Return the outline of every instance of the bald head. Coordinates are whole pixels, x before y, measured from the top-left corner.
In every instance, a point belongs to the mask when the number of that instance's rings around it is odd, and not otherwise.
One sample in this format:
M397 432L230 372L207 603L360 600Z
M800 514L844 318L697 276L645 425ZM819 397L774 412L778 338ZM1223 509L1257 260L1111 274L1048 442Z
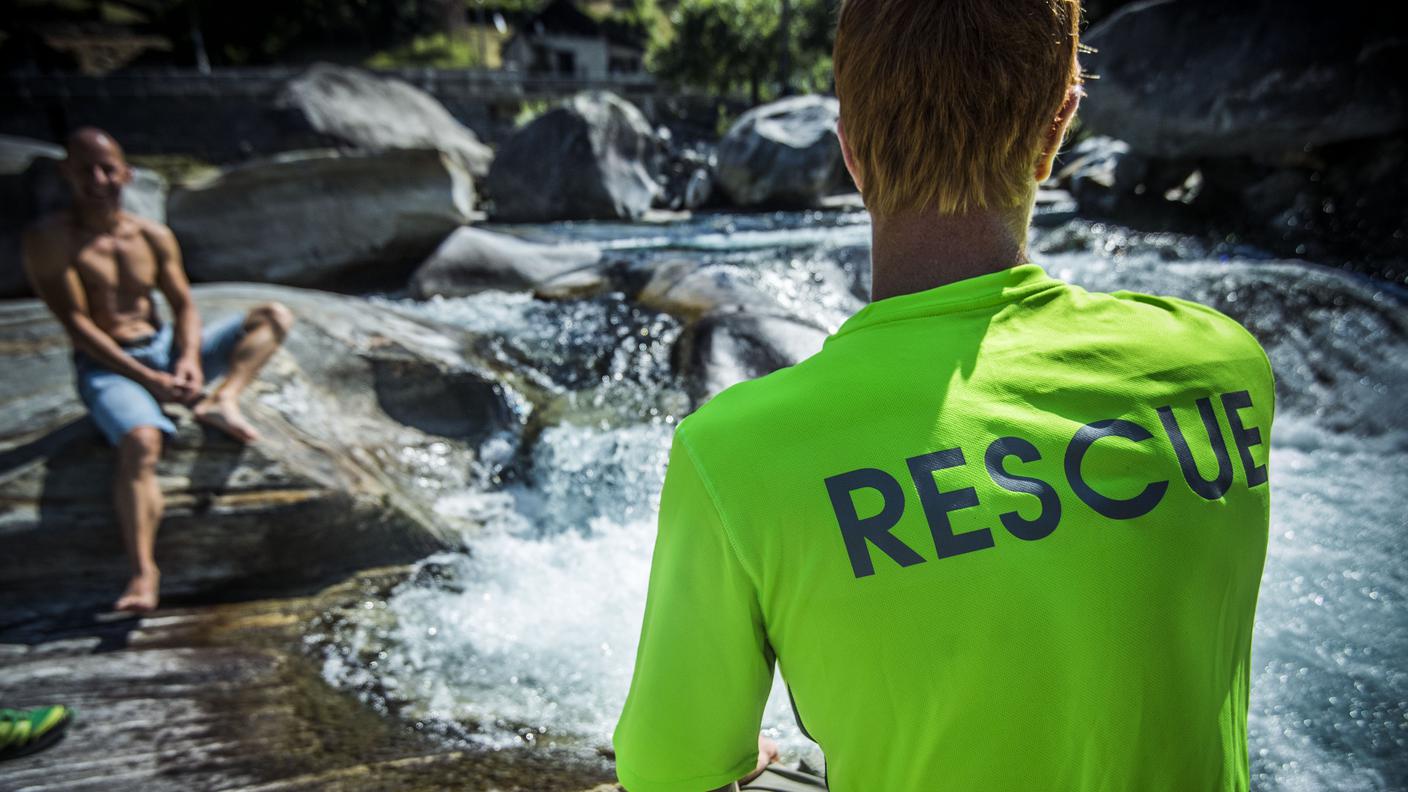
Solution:
M69 134L65 141L66 155L62 170L72 189L75 204L97 210L114 210L120 206L121 190L131 179L131 172L121 147L112 137L102 130L94 127L81 127Z
M111 155L125 161L125 155L121 147L114 138L103 130L96 127L87 126L75 129L67 137L65 143L65 149L68 156L73 157L86 154Z

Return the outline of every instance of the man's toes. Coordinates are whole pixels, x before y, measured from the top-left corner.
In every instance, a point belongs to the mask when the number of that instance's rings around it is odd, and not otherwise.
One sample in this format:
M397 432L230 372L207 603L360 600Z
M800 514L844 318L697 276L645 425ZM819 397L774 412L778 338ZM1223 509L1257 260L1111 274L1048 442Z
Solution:
M151 612L156 606L156 595L134 594L129 594L120 598L113 606L113 610L137 613Z
M196 419L233 437L244 442L252 442L258 439L259 434L243 417L236 408L211 406L193 411Z
M244 419L242 415L235 413L226 416L226 421L231 431L240 439L247 441L252 441L258 438L258 432Z

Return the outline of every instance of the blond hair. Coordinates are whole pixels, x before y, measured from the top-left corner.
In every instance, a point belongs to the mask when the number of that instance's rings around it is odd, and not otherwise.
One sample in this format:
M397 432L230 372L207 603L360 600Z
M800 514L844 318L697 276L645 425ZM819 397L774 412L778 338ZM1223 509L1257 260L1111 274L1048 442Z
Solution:
M1071 85L1079 80L1076 55L1079 44L1080 0L845 0L840 8L833 55L836 88L844 132L861 179L866 207L875 215L927 210L951 213L1016 206L1032 190L1035 164Z

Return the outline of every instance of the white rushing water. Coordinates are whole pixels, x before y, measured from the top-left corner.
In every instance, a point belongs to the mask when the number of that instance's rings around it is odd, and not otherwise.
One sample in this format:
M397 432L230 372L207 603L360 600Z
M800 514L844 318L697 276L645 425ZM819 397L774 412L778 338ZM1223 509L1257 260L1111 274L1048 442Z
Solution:
M1270 438L1273 521L1254 637L1249 731L1254 790L1393 790L1408 787L1408 590L1408 419L1402 397L1408 384L1408 322L1403 295L1382 284L1301 263L1257 261L1254 252L1210 249L1195 241L1075 221L1035 236L1034 256L1051 274L1094 290L1125 289L1193 298L1235 315L1264 341L1280 384L1276 422ZM536 438L530 476L499 491L446 493L436 509L487 526L464 553L439 555L423 564L436 574L419 576L344 629L324 665L327 678L413 720L440 725L456 738L498 748L549 738L575 741L585 752L607 745L630 680L644 600L660 490L673 426L688 404L669 370L669 348L680 327L673 319L602 301L546 306L524 295L487 294L402 307L503 337L507 353L547 368L586 367L571 380L592 396ZM539 226L528 235L543 239L587 239L637 256L697 254L755 269L774 290L805 293L807 262L822 258L854 260L869 238L863 213L706 217L682 228L592 224ZM820 765L820 753L798 732L779 679L765 714L764 729L783 745L785 761ZM831 330L846 318L854 297L811 295L795 311Z

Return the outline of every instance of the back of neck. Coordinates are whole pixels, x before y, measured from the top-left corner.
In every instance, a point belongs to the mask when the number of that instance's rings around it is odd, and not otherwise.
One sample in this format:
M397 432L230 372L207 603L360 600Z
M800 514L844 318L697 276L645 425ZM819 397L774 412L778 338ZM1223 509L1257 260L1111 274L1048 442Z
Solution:
M1016 266L1025 260L1025 227L1019 235L1013 218L999 211L980 211L962 214L917 213L874 217L872 225L872 277L871 296L873 301L933 288L956 281Z

